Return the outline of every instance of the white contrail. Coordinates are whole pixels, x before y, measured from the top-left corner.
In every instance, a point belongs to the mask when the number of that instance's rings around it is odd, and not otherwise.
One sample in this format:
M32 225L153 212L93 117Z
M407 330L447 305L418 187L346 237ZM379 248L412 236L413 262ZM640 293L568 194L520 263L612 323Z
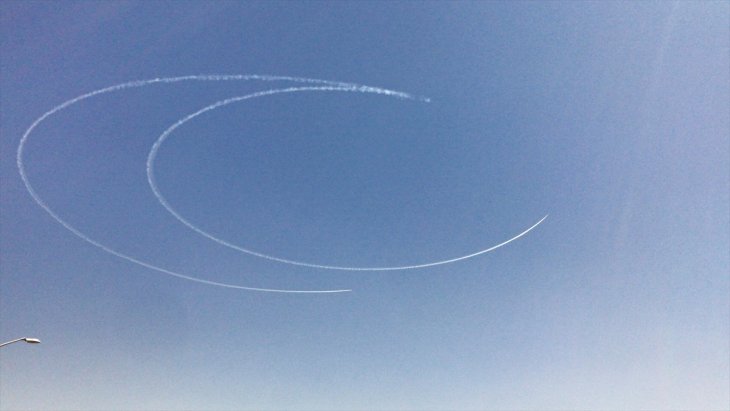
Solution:
M394 92L385 92L381 89L369 87L347 85L339 86L293 87L278 89L273 89L230 98L216 102L182 118L175 123L162 133L154 143L148 155L147 162L147 175L149 186L161 205L180 222L201 235L219 244L241 252L270 260L293 265L313 268L350 271L389 271L415 269L430 267L451 263L467 259L492 251L509 243L523 236L536 227L546 219L547 214L537 222L519 234L497 245L469 254L449 259L426 263L411 265L376 267L365 267L339 266L305 262L278 257L242 247L224 240L205 231L183 217L178 211L173 208L161 192L158 187L154 173L154 165L160 147L175 130L187 122L205 113L229 104L255 98L277 94L311 91L336 91L370 93L393 95L403 98L414 99L410 95ZM430 100L420 99L424 101Z
M67 101L53 108L34 121L21 138L17 152L17 166L25 187L36 203L61 225L85 241L104 251L128 261L159 272L183 279L221 287L256 291L286 293L338 293L352 291L348 289L324 290L295 290L248 287L211 281L179 273L142 261L113 249L89 237L58 216L42 199L31 185L25 171L23 156L26 142L35 128L48 117L80 101L102 94L159 83L164 84L185 81L241 81L248 80L271 81L287 81L322 85L307 87L293 87L269 90L219 101L183 118L167 129L154 144L148 156L147 165L148 182L159 202L178 220L196 232L220 244L236 250L267 259L294 265L326 269L357 271L379 271L412 269L429 267L463 260L488 252L505 245L523 236L543 222L547 215L525 231L498 245L467 255L447 260L417 265L390 267L342 267L308 263L284 259L242 248L218 238L200 229L185 219L170 206L157 187L154 176L154 160L162 142L179 126L203 113L234 102L275 94L308 91L341 91L380 94L405 99L410 99L429 102L429 98L419 97L397 91L349 83L297 77L264 75L195 75L191 76L170 77L128 82L93 91Z
M249 287L206 280L173 271L142 261L113 249L91 238L64 220L50 208L34 189L29 180L25 170L23 155L27 141L31 134L38 125L50 116L78 102L98 95L133 88L142 87L158 83L174 83L184 81L213 81L236 80L287 81L320 84L326 84L342 88L363 88L375 93L390 95L401 98L415 98L407 94L391 90L362 86L354 84L293 77L261 75L196 75L190 76L172 77L128 82L96 90L71 99L51 109L34 121L21 137L16 156L17 167L22 180L27 190L35 202L55 220L65 228L83 240L104 251L138 265L175 277L205 284L228 288L267 292L288 293L331 293L350 292L350 289L321 290L295 290Z

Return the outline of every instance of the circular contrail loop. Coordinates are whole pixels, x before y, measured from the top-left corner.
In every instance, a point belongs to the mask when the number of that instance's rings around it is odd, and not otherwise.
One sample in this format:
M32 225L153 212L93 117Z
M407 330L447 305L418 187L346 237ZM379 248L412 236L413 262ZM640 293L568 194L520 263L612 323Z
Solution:
M447 260L410 266L388 267L343 267L301 262L275 257L239 247L206 233L186 220L170 206L157 188L154 177L154 160L160 145L175 128L205 112L236 101L280 93L307 91L343 91L380 94L405 99L410 99L429 102L428 98L418 97L402 92L380 88L348 83L297 77L265 75L194 75L186 76L159 78L128 82L96 90L71 99L49 110L34 121L21 137L16 156L18 171L25 187L35 202L57 222L78 237L90 244L108 253L143 267L178 278L208 285L234 289L278 293L316 294L350 292L350 289L313 290L280 289L251 287L207 280L163 268L132 257L91 238L60 217L40 196L29 181L25 168L24 159L25 146L30 136L37 126L52 115L72 105L92 97L107 93L157 84L167 84L185 81L243 81L247 80L270 81L287 81L321 85L316 87L293 87L282 89L275 89L222 100L181 119L163 133L154 144L148 157L147 166L148 182L159 202L176 218L190 228L202 235L222 245L250 254L271 260L301 266L328 269L359 271L378 271L411 269L428 267L463 260L488 252L505 245L523 236L543 222L547 215L529 228L511 239L492 247L467 255Z

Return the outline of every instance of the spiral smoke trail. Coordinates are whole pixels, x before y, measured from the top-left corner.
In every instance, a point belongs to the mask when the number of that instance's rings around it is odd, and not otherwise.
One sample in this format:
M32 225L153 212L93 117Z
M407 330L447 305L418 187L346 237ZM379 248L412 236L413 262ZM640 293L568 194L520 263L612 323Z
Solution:
M207 280L173 271L145 262L120 252L91 238L64 220L47 205L32 186L26 174L23 157L26 142L36 127L50 116L76 103L98 95L156 84L167 84L185 81L244 81L248 80L269 81L286 81L312 84L318 86L294 87L268 90L218 101L179 120L167 129L153 144L147 160L147 172L148 182L154 194L162 206L179 221L197 233L217 243L235 250L270 260L293 265L324 269L355 271L387 271L423 268L456 262L483 254L508 244L525 235L544 221L547 215L521 233L497 245L466 255L446 260L407 266L375 267L357 267L335 266L290 260L250 250L225 241L206 232L185 219L174 209L164 197L157 186L154 174L154 162L160 146L176 128L204 113L235 102L276 94L291 93L308 91L331 92L335 91L379 94L398 98L430 102L428 98L418 97L402 92L380 88L355 84L297 77L262 75L198 75L192 76L170 77L128 82L93 91L67 101L53 108L34 121L21 138L17 152L17 167L26 189L37 204L62 226L83 240L104 251L128 261L164 274L191 281L221 287L254 291L281 293L335 293L350 292L350 289L316 290L299 290L250 287Z

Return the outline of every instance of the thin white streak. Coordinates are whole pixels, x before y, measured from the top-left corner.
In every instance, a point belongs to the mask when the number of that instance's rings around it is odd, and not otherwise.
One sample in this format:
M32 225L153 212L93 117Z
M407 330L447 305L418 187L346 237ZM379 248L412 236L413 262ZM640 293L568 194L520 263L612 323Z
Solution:
M213 81L236 80L287 81L321 84L327 84L347 88L366 87L353 84L292 77L260 75L207 75L205 76L189 76L162 78L129 82L96 90L71 99L51 109L35 120L22 136L17 150L16 161L20 176L27 190L35 202L55 220L65 228L86 242L102 250L125 260L156 271L179 278L209 285L237 289L266 292L287 293L333 293L350 292L350 289L321 290L295 290L249 287L206 280L176 272L139 260L115 250L91 238L77 229L57 215L43 200L30 183L25 169L23 156L26 144L31 134L38 125L52 115L80 101L102 94L133 88L142 87L158 83L174 83L184 81ZM390 90L371 88L381 93L403 98L412 98L408 94Z
M161 192L156 182L154 171L154 165L160 146L179 127L191 120L205 113L232 103L270 95L308 91L337 91L371 93L391 95L393 93L384 93L382 89L346 85L338 87L327 86L315 87L293 87L281 89L273 89L230 98L216 102L180 119L161 134L152 146L147 159L147 175L149 186L161 205L180 222L199 234L223 246L248 254L266 259L291 265L333 270L354 271L392 271L425 268L456 262L477 256L497 249L523 236L536 227L546 219L547 215L521 233L499 244L470 254L450 259L427 263L413 265L378 267L365 267L339 266L305 262L278 257L242 247L224 240L205 231L189 221L173 208ZM403 98L413 98L408 95L399 95Z

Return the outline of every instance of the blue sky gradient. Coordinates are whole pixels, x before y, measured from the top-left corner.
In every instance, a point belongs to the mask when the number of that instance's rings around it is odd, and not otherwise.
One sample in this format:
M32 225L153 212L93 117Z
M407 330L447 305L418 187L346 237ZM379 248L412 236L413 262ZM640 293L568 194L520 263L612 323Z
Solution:
M0 356L0 409L147 410L295 409L724 410L730 406L730 4L718 2L5 2L0 5L0 135L0 338L38 337L41 345L3 347ZM470 260L418 270L375 272L336 271L292 266L240 253L205 239L181 224L162 208L146 183L145 162L154 140L179 119L221 99L297 84L289 82L190 82L153 85L94 96L46 118L28 139L23 153L27 176L37 193L60 217L92 239L135 259L206 280L264 288L353 290L333 295L286 295L226 289L178 279L120 259L72 235L33 201L18 173L15 157L23 133L43 113L76 96L126 81L200 74L273 74L357 83L428 97L430 102L350 92L306 92L274 95L230 104L202 115L176 129L160 148L154 171L161 192L184 218L223 240L277 257L333 265L362 266L410 265L458 257L505 241L549 214L544 223L511 244Z

